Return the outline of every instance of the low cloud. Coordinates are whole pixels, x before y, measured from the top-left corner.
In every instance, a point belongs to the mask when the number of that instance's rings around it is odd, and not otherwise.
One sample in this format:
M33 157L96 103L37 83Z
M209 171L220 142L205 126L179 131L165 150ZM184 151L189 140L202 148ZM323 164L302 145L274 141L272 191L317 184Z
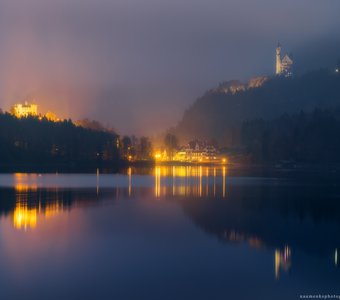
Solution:
M58 0L53 1L37 0L0 0L0 107L7 109L15 102L23 100L27 95L34 95L43 110L51 109L65 117L79 118L84 117L96 118L123 133L154 134L175 123L180 118L183 111L203 92L221 81L235 78L246 79L254 75L271 74L274 69L274 50L278 40L288 52L293 51L298 70L304 71L312 66L327 65L336 60L339 47L338 37L340 1L287 0L283 3L270 0L232 0L226 1L180 0L127 0Z

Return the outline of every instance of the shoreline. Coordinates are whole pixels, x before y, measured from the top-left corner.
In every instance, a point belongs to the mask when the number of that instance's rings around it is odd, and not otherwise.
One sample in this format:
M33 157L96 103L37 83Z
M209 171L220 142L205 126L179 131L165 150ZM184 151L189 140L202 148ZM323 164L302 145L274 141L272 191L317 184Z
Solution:
M289 165L280 165L276 163L256 164L226 163L227 164L217 163L212 163L166 162L158 162L146 160L144 161L136 161L132 162L124 161L105 163L74 163L5 163L0 163L0 174L11 173L79 173L90 173L88 174L99 172L104 174L115 173L119 173L129 168L133 168L138 170L155 168L156 167L202 167L221 168L225 167L228 171L234 173L243 172L251 174L254 173L301 173L309 173L309 174L322 172L329 173L335 173L340 172L340 164L330 163L325 164L315 163L304 163Z

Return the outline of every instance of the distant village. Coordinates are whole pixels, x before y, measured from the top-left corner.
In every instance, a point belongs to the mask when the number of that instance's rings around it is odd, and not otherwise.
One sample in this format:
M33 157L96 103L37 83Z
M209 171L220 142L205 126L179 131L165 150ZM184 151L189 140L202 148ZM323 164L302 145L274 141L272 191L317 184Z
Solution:
M225 155L221 154L216 145L211 142L203 141L197 139L189 142L185 145L179 147L174 144L172 145L168 141L171 139L175 140L175 137L169 134L165 138L165 147L157 150L154 155L155 161L159 163L166 162L193 163L203 164L206 163L213 163L226 164L228 163L227 159Z
M165 146L152 151L152 146L148 146L152 153L150 153L149 158L154 160L158 163L174 162L187 163L218 163L227 164L227 158L219 153L217 145L205 141L195 140L190 141L184 146L179 147L175 136L167 134L164 141ZM62 121L55 113L51 112L44 114L39 113L37 104L25 102L24 104L19 103L12 106L10 113L17 118L35 117L41 120L45 119L52 122L58 122ZM122 139L122 145L123 153L122 153L126 160L132 162L140 158L140 156L136 155L134 139L133 139L127 137ZM82 120L74 123L79 126L88 127L83 124ZM147 159L146 155L143 159Z
M156 162L169 162L192 163L209 163L228 164L227 154L221 152L216 143L195 139L182 146L178 146L176 137L169 133L165 138L163 148L159 148L154 154ZM248 83L244 84L239 81L230 81L220 84L218 88L211 92L228 93L235 94L235 93L262 86L269 78L264 76L251 78ZM279 42L276 49L276 54L275 75L289 78L293 76L293 59L286 53L282 58L281 53L281 46Z

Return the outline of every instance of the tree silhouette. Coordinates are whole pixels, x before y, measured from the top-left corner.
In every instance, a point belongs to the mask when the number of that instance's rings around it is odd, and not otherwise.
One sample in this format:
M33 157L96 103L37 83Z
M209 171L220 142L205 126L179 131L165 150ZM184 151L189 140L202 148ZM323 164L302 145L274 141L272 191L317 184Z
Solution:
M178 141L177 137L173 134L169 133L167 133L164 139L164 144L167 152L170 156L170 158L172 158L175 150L177 150L178 146Z
M46 119L40 120L34 117L21 118L19 119L7 113L0 115L0 163L29 164L68 163L76 164L80 165L94 163L119 163L120 157L118 146L119 136L112 132L84 128L73 124L71 120L65 120L61 122L53 122Z
M315 109L311 114L302 112L292 115L285 114L278 118L267 121L261 119L249 121L243 123L241 132L243 145L248 153L252 156L253 160L257 162L273 162L282 161L320 163L340 162L340 108L336 109L328 110Z

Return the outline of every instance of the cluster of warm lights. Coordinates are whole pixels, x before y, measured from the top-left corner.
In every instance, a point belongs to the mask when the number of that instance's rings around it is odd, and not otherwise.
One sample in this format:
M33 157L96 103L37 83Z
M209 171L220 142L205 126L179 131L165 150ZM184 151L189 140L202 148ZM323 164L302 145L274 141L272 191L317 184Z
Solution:
M172 162L193 163L216 163L227 164L227 161L228 162L226 157L222 157L218 155L210 156L204 155L204 153L202 152L198 152L193 155L189 157L187 154L182 151L180 151L176 152L174 156L170 157L167 155L166 151L162 152L160 151L156 151L153 156L156 162Z
M162 154L160 152L156 152L154 155L155 159L157 160L161 160L162 158Z

